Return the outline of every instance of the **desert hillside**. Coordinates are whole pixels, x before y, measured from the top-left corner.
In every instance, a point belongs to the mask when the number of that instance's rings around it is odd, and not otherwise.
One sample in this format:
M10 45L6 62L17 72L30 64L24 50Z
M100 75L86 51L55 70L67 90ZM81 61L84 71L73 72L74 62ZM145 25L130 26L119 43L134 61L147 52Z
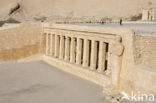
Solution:
M156 7L156 0L0 0L0 21L5 20L9 18L13 18L18 21L23 22L21 21L34 20L45 20L49 21L55 19L62 19L60 18L68 19L77 18L81 19L84 18L99 19L104 17L116 19L119 18L130 18L134 16L139 16L141 13L143 8L147 8L147 9Z

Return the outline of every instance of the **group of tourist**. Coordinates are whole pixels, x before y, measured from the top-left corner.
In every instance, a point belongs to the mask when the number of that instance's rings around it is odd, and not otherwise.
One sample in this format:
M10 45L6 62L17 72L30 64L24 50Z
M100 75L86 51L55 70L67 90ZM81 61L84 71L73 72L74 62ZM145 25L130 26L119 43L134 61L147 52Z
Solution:
M99 22L99 24L104 24L105 22L104 18L102 18ZM122 25L124 25L122 23L123 21L124 20L120 19L119 24Z

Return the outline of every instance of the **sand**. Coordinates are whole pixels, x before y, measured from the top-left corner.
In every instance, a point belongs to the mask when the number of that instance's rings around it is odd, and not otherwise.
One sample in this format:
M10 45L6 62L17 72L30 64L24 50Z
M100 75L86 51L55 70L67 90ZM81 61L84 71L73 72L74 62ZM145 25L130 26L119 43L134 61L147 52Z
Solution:
M54 19L62 19L60 18L68 19L77 18L81 19L84 18L95 19L99 19L103 17L114 18L121 18L119 17L126 18L130 18L134 16L138 16L142 13L142 9L145 8L149 9L150 8L155 8L156 6L156 0L0 0L0 21L3 20L10 18L10 17L22 22L27 21L37 21L42 19L45 20L50 21ZM10 8L14 7L16 4L17 2L20 6L21 7L10 15L8 15Z

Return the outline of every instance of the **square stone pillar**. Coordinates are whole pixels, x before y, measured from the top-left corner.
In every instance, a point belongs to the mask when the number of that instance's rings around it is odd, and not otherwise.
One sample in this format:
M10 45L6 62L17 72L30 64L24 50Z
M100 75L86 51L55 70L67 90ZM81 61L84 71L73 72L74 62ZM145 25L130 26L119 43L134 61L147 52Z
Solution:
M50 32L50 49L49 47L50 51L50 57L52 53L52 34Z
M66 37L65 42L65 60L68 61L69 61L70 57L69 59L70 51L70 41L69 37Z
M76 64L81 64L82 60L81 62L82 58L82 39L78 38L77 41L77 45L76 58Z
M147 21L149 18L149 14L148 10L144 10L143 8L142 15L142 21Z
M60 51L59 58L62 59L64 58L65 47L65 43L64 36L60 36Z
M76 56L76 39L72 37L71 40L70 55L70 61L71 63L75 63L76 59L75 60Z
M88 67L89 61L89 40L85 39L84 40L83 53L83 65L84 67Z
M98 68L98 72L104 72L105 68L106 52L106 43L105 43L101 41L100 40L99 49L99 59Z
M59 36L57 35L55 35L55 57L57 58L59 55Z
M96 70L97 56L97 42L94 40L92 40L91 43L91 69Z
M156 19L155 18L155 12L156 11L152 10L152 20Z
M50 54L49 53L49 34L48 33L44 34L46 35L46 55Z
M149 21L152 21L152 10L150 10L149 13Z
M113 54L111 52L113 48L113 46L112 42L109 43L108 53L108 57L107 61L108 59L107 64L107 68L106 75L109 75L110 77L112 69L114 68L113 63Z
M50 34L50 55L53 56L54 56L55 48L55 39L54 34Z
M52 56L54 56L55 52L55 36L56 35L52 34Z

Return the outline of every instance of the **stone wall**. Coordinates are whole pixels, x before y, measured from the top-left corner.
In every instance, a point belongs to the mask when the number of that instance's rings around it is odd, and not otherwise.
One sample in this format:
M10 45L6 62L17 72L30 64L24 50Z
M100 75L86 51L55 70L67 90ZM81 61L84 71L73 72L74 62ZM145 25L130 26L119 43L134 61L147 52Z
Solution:
M140 92L143 93L151 93L155 94L156 92L156 86L155 88L156 82L155 83L156 76L156 72L155 68L156 68L155 62L156 58L156 38L154 35L146 34L145 35L141 34L137 34L133 36L133 38L132 45L128 47L131 49L128 49L134 53L128 55L131 59L129 62L125 63L122 64L125 65L123 69L122 67L120 78L120 85L119 87L121 91L124 91L130 94L133 92L136 93Z
M142 16L142 21L154 21L156 18L156 9L152 9L146 10L143 9Z
M144 65L152 69L155 69L156 71L156 36L154 35L147 34L145 35L135 35L134 40L134 50L135 56L134 54L135 60L135 62L137 65L140 64Z
M14 26L10 26L2 27L0 30L0 61L16 60L19 59L36 54L40 52L40 48L41 30L42 32L41 24L21 24Z
M152 38L155 36L149 35L146 36L142 35L135 35L133 31L134 30L120 28L122 29L115 28L97 27L80 26L62 25L57 24L55 25L49 25L46 27L53 28L58 31L58 35L60 31L58 30L66 30L68 36L71 36L71 34L68 30L83 32L86 34L89 32L93 33L95 39L99 36L103 34L103 35L107 34L109 38L110 34L113 34L118 35L122 37L122 43L124 47L124 52L122 56L122 60L121 69L119 75L119 82L117 82L116 88L123 92L123 91L129 94L131 94L133 92L139 93L137 92L146 93L156 93L156 87L154 86L155 85L156 74L155 70L150 68L151 67L155 68L155 61L154 57L155 53L155 38ZM115 67L111 66L114 68L111 68L112 78L111 77L112 82L110 82L114 85L112 80L118 78L115 72L112 71L115 71L117 67ZM73 66L71 69L68 65L68 68L64 70L66 70L70 72L77 75L77 73L73 73L74 72L77 67L73 65ZM54 60L45 60L49 63L53 65L55 60L53 57ZM93 81L100 81L98 78L93 80L91 79L92 77L86 79ZM113 58L109 65L114 65L114 59ZM45 32L52 32L53 35L55 33L49 29ZM137 55L138 55L141 54L141 58L138 58ZM87 78L85 76L81 75L82 73L79 75L82 76L83 78ZM109 81L106 81L102 83L104 84L108 82ZM96 35L96 33L101 33L100 35ZM58 59L56 57L56 61L59 61ZM88 39L92 40L89 36ZM102 85L102 86L107 87L106 85ZM66 68L62 66L61 66L61 68ZM66 35L66 33L62 34L65 35ZM82 35L78 36L81 37L81 36ZM49 57L44 58L45 59ZM60 61L60 62L64 62L62 61ZM102 82L98 83L99 84Z
M130 29L114 28L99 27L68 25L55 24L49 25L51 24L42 25L47 27L47 29L42 28L41 24L23 24L17 25L4 27L0 29L0 61L16 60L30 56L36 54L45 54L46 52L45 47L46 49L46 43L44 31L49 34L57 33L60 35L68 36L68 37L72 36L81 37L92 40L98 40L103 41L104 39L110 43L113 43L116 35L122 36L122 43L124 47L124 51L122 57L121 71L120 69L118 75L112 72L110 79L106 74L106 79L103 73L94 72L93 70L86 72L87 69L82 66L76 66L72 63L68 62L64 62L58 58L54 58L50 61L51 56L48 55L44 60L49 63L53 65L57 66L57 62L61 68L70 72L74 72L74 74L87 78L83 76L88 76L87 79L104 86L103 84L110 84L114 85L113 79L119 78L117 83L116 88L120 90L121 92L125 91L127 93L131 94L131 92L138 92L138 91L150 93L156 93L156 84L155 79L156 81L155 60L155 44L156 46L155 36L149 35L134 35L134 31ZM116 67L114 67L114 59L110 59L111 71L116 71ZM70 33L78 33L76 35ZM82 68L82 71L79 69L78 68ZM51 28L54 30L51 32ZM90 72L92 74L86 74ZM94 77L90 76L94 74Z

